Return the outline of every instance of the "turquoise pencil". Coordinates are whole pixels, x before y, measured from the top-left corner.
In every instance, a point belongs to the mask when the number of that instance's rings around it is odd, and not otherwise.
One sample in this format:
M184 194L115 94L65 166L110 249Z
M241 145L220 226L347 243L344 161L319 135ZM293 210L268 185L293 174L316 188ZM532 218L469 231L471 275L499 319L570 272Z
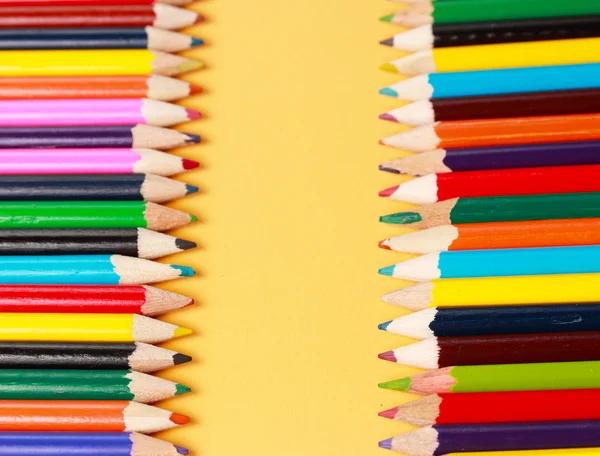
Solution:
M9 285L21 284L36 285L140 285L164 281L194 275L193 269L184 266L164 264L143 259L118 255L60 255L56 256L0 256L0 284Z
M379 274L414 281L426 281L442 278L460 278L531 275L562 274L595 273L600 272L600 245L538 248L525 248L439 252L431 253L387 267L380 269Z

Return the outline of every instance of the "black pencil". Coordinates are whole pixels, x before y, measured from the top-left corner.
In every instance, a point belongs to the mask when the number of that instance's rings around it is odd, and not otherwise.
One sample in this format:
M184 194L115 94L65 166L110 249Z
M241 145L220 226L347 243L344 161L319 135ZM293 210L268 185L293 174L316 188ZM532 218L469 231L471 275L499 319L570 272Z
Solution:
M197 192L197 187L164 177L146 174L62 174L50 175L30 174L32 175L0 175L0 201L111 201L115 200L128 201L148 201L158 203L165 202Z
M196 243L142 228L133 229L90 229L6 230L0 230L0 255L66 255L89 254L117 254L149 259L153 259L187 250L196 247Z
M427 25L423 25L398 34L391 38L381 41L382 44L406 51L420 51L434 48L488 44L553 40L593 37L600 36L600 15L564 17L486 22L456 23Z

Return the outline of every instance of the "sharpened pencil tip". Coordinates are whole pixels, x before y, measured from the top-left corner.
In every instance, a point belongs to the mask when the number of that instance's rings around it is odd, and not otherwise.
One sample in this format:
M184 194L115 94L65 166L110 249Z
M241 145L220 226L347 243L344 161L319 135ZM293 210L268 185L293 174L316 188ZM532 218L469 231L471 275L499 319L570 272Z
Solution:
M377 271L380 275L389 276L393 276L394 268L394 266L386 266L388 267L381 268Z
M186 159L182 159L182 165L185 170L189 170L194 169L199 167L199 162L192 160Z
M390 419L394 419L398 410L398 407L394 407L394 408L383 411L378 413L378 416Z
M393 46L393 38L388 38L390 39L382 40L381 39L380 44L387 46Z
M202 117L202 114L199 112L195 110L189 109L186 108L186 112L188 119L192 120L199 119Z
M186 184L186 193L187 195L192 194L198 192L198 187L192 185Z
M201 141L201 137L198 135L193 134L189 133L183 133L188 139L184 142L189 143L195 143L193 144L200 143Z
M394 224L409 224L416 223L422 221L422 216L417 212L400 212L392 214L385 215L380 217L380 222Z
M389 197L400 187L397 185L380 191L379 194L380 197Z
M386 167L385 165L379 165L378 169L382 171L383 171L396 174L400 174L400 171L396 169Z
M177 327L174 332L173 335L174 338L186 336L192 334L192 330L188 328L182 327Z
M391 319L390 321L385 322L378 325L378 329L386 331L390 323L392 323Z
M189 84L189 91L190 95L198 94L203 92L203 88L199 86L191 84Z
M186 250L191 249L196 247L198 245L194 242L178 238L175 241L175 245L178 249L182 250Z
M384 113L379 115L379 119L389 121L397 122L396 118L395 118L391 115L387 113Z
M379 383L377 387L384 389L402 391L406 392L410 390L412 382L410 376L405 378L399 379L391 381Z
M192 38L191 46L194 47L196 47L204 45L204 41L202 39L193 37Z
M197 24L203 22L205 19L206 18L202 15L198 14L197 15L195 22Z
M391 438L379 442L379 444L378 444L380 448L391 450L392 446L392 440Z
M176 365L184 364L191 361L193 357L184 354L178 353L176 353L173 357L173 364Z
M176 449L179 454L183 455L187 455L189 454L189 450L186 448L178 446L175 446Z
M394 90L388 87L387 87L379 90L379 94L383 95L397 98L398 97L398 93Z
M383 240L378 243L378 247L383 248L381 249L391 250L391 248L389 245L389 241L390 240L386 239L384 240Z
M178 65L177 68L178 72L181 73L193 71L201 68L205 65L204 64L198 61L192 60L186 60Z
M190 277L195 275L195 271L191 268L186 266L176 265L171 265L172 268L180 271L180 277Z
M384 360L394 362L396 362L395 355L394 357L394 352L390 350L390 351L385 352L378 355L378 358Z
M194 222L198 221L198 220L197 216L196 216L192 214L190 214L190 222Z
M175 395L177 396L185 394L191 391L191 388L188 387L184 385L178 384L176 384L176 390Z
M382 16L379 20L383 22L392 22L394 15L395 14L390 14L388 15Z
M398 72L397 68L393 65L389 63L383 63L379 68L379 69L387 72L398 73Z
M178 425L181 425L186 424L191 420L188 416L176 413L172 413L170 417L170 421Z

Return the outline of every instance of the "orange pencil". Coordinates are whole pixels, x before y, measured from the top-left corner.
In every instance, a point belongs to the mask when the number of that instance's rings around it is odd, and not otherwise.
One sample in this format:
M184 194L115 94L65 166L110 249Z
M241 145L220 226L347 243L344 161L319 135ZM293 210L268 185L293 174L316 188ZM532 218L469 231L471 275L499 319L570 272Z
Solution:
M547 116L512 118L470 120L450 121L443 121L433 124L419 127L383 139L379 142L385 145L416 152L430 151L439 148L448 149L464 147L474 147L582 141L600 139L600 113L557 116Z
M564 246L589 245L600 244L600 218L590 218L586 219L562 219L462 224L440 226L413 232L384 240L379 243L380 247L385 249L417 254L424 254L443 251L491 249L499 249Z
M131 432L152 433L175 427L188 422L189 417L167 411L156 407L129 401L101 401L91 400L87 401L55 400L0 400L0 431L63 431L88 432L92 431L109 432Z

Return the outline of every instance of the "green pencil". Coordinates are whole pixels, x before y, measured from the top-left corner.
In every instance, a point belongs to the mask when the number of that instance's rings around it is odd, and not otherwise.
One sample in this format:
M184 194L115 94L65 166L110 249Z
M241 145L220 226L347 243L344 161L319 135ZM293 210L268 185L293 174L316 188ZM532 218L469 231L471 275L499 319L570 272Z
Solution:
M600 388L600 361L586 361L584 362L571 362L487 365L461 366L447 367L408 377L378 384L380 388L424 395L442 393L447 393L517 391L585 389Z
M56 202L39 201L41 202L0 202L0 229L12 229L87 228L145 228L157 231L164 231L183 226L197 219L193 216L186 213L152 203L137 201L78 201Z
M127 370L75 370L29 369L2 369L0 373L0 400L131 400L143 403L151 403L189 392L189 388L173 382L138 372Z
M408 225L412 228L428 228L445 225L471 223L535 220L585 218L600 217L600 192L585 193L549 194L519 196L456 198L419 207L412 210L387 215L380 217L380 221L386 223Z
M589 0L484 0L439 0L433 3L427 2L415 4L390 15L384 16L380 20L407 27L415 27L430 24L442 24L534 19L542 18L591 15L600 14L600 2Z

